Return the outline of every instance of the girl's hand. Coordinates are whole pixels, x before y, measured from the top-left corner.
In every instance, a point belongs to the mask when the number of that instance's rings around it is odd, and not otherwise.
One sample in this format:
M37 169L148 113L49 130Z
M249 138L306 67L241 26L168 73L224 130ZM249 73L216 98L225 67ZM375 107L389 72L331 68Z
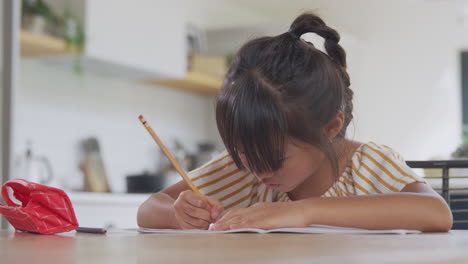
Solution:
M211 229L216 231L232 229L247 228L253 228L270 229L286 227L305 227L306 225L302 209L298 203L292 202L276 202L272 203L257 203L247 208L234 209L230 211L214 224Z
M211 198L199 195L189 190L187 190L180 193L173 205L176 219L181 229L208 229L210 223L215 222L218 217L220 216L224 209L222 205L217 201Z

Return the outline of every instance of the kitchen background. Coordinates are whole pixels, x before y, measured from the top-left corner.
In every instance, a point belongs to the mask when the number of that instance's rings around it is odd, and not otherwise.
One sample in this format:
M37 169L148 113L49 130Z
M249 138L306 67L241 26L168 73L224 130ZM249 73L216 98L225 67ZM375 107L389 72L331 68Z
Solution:
M242 43L257 36L282 34L302 11L315 11L342 34L342 44L348 54L348 65L355 96L355 117L347 136L360 141L374 141L392 146L409 160L446 159L463 143L462 123L462 52L468 50L468 1L416 0L294 0L290 1L270 0L176 0L172 1L84 0L30 0L22 1L20 41L21 55L18 59L18 77L12 104L12 168L10 178L23 177L63 188L70 193L81 222L93 226L135 227L135 209L149 194L128 194L127 176L144 174L167 179L164 183L154 181L155 186L161 188L179 180L137 118L142 113L161 138L188 170L223 150L214 121L213 97L220 85L227 62ZM133 192L143 191L147 184L134 186ZM311 33L307 38L317 43L321 40ZM87 193L86 191L111 191L111 193Z

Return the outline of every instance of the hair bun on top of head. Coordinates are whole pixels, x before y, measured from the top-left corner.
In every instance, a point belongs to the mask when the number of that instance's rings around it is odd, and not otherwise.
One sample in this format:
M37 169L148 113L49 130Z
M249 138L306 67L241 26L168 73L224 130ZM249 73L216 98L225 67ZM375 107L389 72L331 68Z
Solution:
M299 38L306 33L315 33L320 36L325 40L324 44L327 54L334 60L342 67L346 68L346 53L338 43L340 40L340 36L338 32L332 28L326 25L324 21L318 16L312 13L304 13L295 19L291 25L288 33Z
M311 13L304 13L295 19L291 25L289 31L292 34L299 37L306 33L316 33L322 37L326 40L330 40L335 42L339 42L340 38L339 34L334 30L328 27L322 19L316 15Z

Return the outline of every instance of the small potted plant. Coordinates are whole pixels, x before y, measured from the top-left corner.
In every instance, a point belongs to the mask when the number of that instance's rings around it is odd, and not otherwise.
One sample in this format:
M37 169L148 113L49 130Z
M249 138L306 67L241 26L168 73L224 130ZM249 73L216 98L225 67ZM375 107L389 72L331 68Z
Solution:
M48 5L42 0L22 0L22 26L27 30L34 33L39 34L51 34L55 35L58 33L58 29L61 23L60 17L56 15Z
M464 124L463 127L463 142L451 155L452 158L457 159L468 159L468 124ZM453 168L451 169L450 170L450 176L468 176L468 168Z
M456 159L464 158L468 158L468 124L464 124L463 127L463 143L451 154L452 158L458 158Z
M468 142L464 142L453 152L451 156L454 158L459 159L464 159L468 158Z

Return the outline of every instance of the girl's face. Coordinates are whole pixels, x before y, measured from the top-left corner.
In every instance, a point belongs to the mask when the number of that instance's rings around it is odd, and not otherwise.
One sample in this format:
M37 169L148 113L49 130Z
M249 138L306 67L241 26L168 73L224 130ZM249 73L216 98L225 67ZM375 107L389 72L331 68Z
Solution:
M257 174L254 173L258 179L268 186L269 188L276 189L281 192L289 192L295 189L303 183L307 179L313 175L315 175L321 166L327 162L329 162L324 153L317 148L308 144L295 142L288 142L286 149L285 157L282 168L273 172ZM242 154L240 157L245 168L249 169L245 158Z

